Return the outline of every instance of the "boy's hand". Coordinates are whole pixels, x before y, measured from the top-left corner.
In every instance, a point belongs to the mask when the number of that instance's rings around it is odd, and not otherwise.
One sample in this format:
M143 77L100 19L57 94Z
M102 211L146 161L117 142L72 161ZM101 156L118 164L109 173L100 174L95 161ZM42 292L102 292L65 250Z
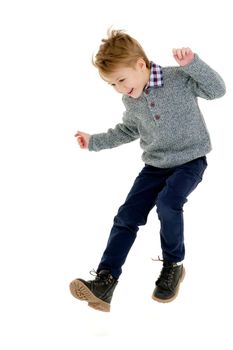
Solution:
M83 149L87 149L89 144L89 140L91 135L80 131L76 131L78 132L75 135L75 136L80 147L81 148Z
M184 66L190 63L191 63L194 58L194 54L190 48L183 48L181 49L173 49L173 56L177 62L180 66Z

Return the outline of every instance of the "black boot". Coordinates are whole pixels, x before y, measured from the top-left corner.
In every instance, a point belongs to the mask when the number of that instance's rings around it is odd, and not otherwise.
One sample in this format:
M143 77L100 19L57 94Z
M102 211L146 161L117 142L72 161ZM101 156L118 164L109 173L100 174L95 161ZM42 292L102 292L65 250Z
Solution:
M162 269L159 277L155 284L156 284L156 286L153 293L152 298L160 302L169 302L175 299L178 293L180 284L183 280L185 275L185 271L183 265L178 265L175 263L171 263L167 261L163 261L163 267Z
M118 282L110 273L108 270L102 270L97 273L95 280L87 281L80 279L73 280L70 284L70 290L73 296L77 299L87 301L89 306L101 311L110 312L110 305L114 290Z

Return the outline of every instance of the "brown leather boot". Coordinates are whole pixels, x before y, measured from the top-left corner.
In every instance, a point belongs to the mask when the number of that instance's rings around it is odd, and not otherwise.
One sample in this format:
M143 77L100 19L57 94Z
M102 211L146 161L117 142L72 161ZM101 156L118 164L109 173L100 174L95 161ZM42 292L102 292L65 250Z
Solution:
M163 267L162 269L159 277L155 284L156 284L152 297L155 300L161 302L169 302L174 300L177 296L179 289L180 284L183 280L185 275L185 271L183 266L182 264L178 265L175 263L171 263L167 261L163 261Z
M102 270L98 272L97 271L95 279L90 281L86 281L82 279L77 279L73 280L70 284L70 291L74 297L80 300L87 301L89 306L95 309L102 311L109 312L110 310L110 305L114 290L118 282L110 273L108 270Z

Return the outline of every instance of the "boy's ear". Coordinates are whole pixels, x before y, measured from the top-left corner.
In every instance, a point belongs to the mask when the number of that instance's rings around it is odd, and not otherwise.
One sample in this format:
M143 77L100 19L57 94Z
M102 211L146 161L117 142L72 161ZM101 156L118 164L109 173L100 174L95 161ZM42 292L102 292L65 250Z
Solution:
M146 68L146 64L144 60L142 59L144 58L139 58L137 61L137 66L140 70L144 71Z

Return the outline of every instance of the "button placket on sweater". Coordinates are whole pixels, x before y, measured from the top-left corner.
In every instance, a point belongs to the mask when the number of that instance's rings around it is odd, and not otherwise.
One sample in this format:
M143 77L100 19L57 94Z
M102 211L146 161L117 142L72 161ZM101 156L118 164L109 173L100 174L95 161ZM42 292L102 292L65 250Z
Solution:
M160 116L157 112L156 114L156 104L152 97L151 99L150 96L149 98L150 93L147 89L146 93L146 97L150 111L154 120L154 121L158 122L160 120Z

